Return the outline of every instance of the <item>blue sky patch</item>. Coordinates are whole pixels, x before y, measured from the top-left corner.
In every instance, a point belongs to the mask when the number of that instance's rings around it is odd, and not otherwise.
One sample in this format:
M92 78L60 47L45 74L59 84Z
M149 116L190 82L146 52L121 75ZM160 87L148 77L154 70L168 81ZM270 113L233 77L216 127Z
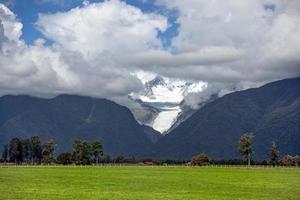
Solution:
M27 44L31 45L38 38L44 38L46 41L46 45L50 45L54 42L44 37L40 31L36 29L35 24L37 22L39 13L48 13L65 12L73 8L83 5L83 0L30 0L26 1L22 0L0 0L0 3L2 3L9 7L17 16L23 25L22 34L22 38ZM160 7L154 4L154 1L132 0L126 0L125 2L136 7L137 7L146 13L156 13L161 14L167 17L169 25L167 31L158 33L158 36L162 42L165 49L168 49L171 45L172 38L176 36L178 32L179 24L176 23L177 17L176 11L172 11L168 10L163 7ZM102 2L104 0L90 0L89 3Z
M265 4L264 7L265 10L269 10L274 12L276 9L276 5L274 4Z

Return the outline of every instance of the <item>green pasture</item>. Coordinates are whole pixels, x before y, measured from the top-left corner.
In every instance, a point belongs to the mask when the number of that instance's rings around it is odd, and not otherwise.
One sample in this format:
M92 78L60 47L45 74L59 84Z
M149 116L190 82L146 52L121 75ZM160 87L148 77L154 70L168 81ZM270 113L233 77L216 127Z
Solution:
M91 200L127 200L131 199L146 200L152 199L159 200L240 200L300 200L300 168L244 168L230 167L226 168L216 167L154 167L132 166L120 166L118 167L0 167L0 200Z

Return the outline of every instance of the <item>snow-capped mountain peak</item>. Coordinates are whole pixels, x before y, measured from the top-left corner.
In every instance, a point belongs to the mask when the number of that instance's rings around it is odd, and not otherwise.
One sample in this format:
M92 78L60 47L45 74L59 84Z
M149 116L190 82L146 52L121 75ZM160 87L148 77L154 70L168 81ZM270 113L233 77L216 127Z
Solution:
M184 97L188 95L190 93L194 93L202 91L206 84L202 82L194 83L183 81L181 80L171 79L164 77L158 76L151 80L145 83L145 89L143 93L139 97L143 102L147 102L152 103L150 102L170 103L174 103L178 104L183 101Z
M144 84L144 91L138 94L130 94L131 98L136 100L147 106L147 108L152 107L156 110L160 110L156 117L146 124L152 126L156 130L162 133L166 132L175 123L177 118L182 111L180 105L186 96L193 93L201 92L208 85L203 82L193 82L181 80L173 79L161 76L155 76L148 80L141 80ZM136 76L140 79L142 77ZM145 77L145 74L142 75Z

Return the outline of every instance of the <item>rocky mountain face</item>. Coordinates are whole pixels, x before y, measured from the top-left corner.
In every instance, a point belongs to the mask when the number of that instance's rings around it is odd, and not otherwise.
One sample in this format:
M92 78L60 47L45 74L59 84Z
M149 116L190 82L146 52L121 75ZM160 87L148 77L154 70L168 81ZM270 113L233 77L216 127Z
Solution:
M239 154L237 149L240 136L247 132L254 132L255 136L253 145L255 150L254 155L255 159L267 159L270 147L273 141L277 143L281 154L300 154L300 78L294 78L270 83L262 87L233 93L227 95L205 105L185 121L160 140L156 145L151 155L152 157L174 159L188 159L197 153L204 152L213 158L218 159L238 158Z
M50 99L44 99L25 96L4 96L0 98L0 144L1 146L14 137L26 138L37 135L43 140L54 139L57 145L56 147L57 153L64 151L70 151L72 143L75 139L93 140L100 139L103 144L105 153L109 154L113 156L119 155L128 156L138 156L145 153L158 138L157 133L152 128L140 125L135 119L130 110L113 102L107 100L69 95L63 95Z

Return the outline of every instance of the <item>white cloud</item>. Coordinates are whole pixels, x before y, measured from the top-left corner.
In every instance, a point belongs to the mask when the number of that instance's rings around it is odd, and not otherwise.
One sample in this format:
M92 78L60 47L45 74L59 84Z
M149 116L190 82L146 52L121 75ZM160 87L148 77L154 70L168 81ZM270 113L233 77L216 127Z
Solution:
M247 86L268 81L300 75L300 3L296 0L246 0L242 1L230 0L226 1L220 0L171 0L156 0L158 4L178 11L178 35L172 39L171 51L164 49L158 34L167 30L169 26L167 16L155 13L144 13L140 9L118 0L113 0L100 3L88 3L65 12L49 14L40 14L35 26L43 33L44 37L50 39L54 42L53 46L45 46L45 39L37 39L33 45L27 45L20 38L22 31L22 24L8 8L0 3L0 93L23 93L39 95L48 95L62 93L67 93L87 95L116 99L142 88L142 83L132 73L138 71L148 71L152 74L158 74L185 80L206 81L211 85L212 91L227 91L246 82ZM205 97L191 97L191 103ZM265 4L271 6L274 10L265 8ZM226 89L222 89L222 84Z
M243 56L243 51L241 50L229 47L211 46L192 51L184 52L173 54L164 50L151 50L133 55L133 57L123 59L132 65L134 65L146 69L155 70L156 66L157 67L165 68L163 67L173 68L190 66L205 65L211 65L219 63L225 63L232 62L238 59Z
M111 99L126 95L133 91L139 90L142 86L140 81L135 77L131 75L129 71L124 68L111 65L109 61L105 61L106 57L102 57L93 59L87 59L86 54L82 51L78 51L79 46L75 46L77 49L72 49L67 45L62 45L58 40L50 47L44 46L45 40L39 37L32 45L26 45L20 38L22 31L22 25L13 13L4 5L0 4L0 86L0 94L28 94L42 96L49 96L64 93L87 95L109 98ZM100 43L91 42L89 46L95 46L102 45ZM105 51L99 54L105 55ZM101 59L105 62L99 62ZM125 7L122 9L128 9Z
M300 14L300 2L296 6L294 1L291 1L286 7L286 9L278 13L278 14L274 20L271 29L267 32L267 36L268 40L266 45L264 47L264 51L269 52L269 57L273 57L277 60L296 61L300 61Z
M4 29L4 36L10 41L19 42L19 39L22 33L21 30L23 26L22 25L16 18L15 14L8 9L7 7L2 4L0 4L0 19Z
M180 76L203 79L212 82L270 81L272 80L300 75L300 62L299 58L300 52L299 44L300 40L300 12L299 1L295 0L287 0L283 1L275 0L247 0L241 1L231 0L227 1L217 0L190 0L186 1L176 0L172 1L162 0L157 0L158 4L165 6L169 9L175 9L180 13L177 21L180 25L177 36L172 41L173 48L182 54L186 52L189 54L195 54L201 49L205 49L217 46L226 49L234 49L242 52L230 62L221 62L201 63L193 66L187 61L185 66L171 70L167 70L163 69L162 73L168 76ZM265 9L265 5L272 5L276 10ZM218 53L213 53L216 62L219 58Z
M40 14L38 19L37 26L45 36L53 40L68 50L78 51L88 59L95 59L96 57L117 56L126 56L133 55L138 52L143 52L155 48L161 48L161 42L157 37L158 31L165 31L167 27L167 19L161 15L153 14L145 14L140 10L123 2L117 1L105 1L104 3L90 4L80 8L78 7L64 13L48 14Z

